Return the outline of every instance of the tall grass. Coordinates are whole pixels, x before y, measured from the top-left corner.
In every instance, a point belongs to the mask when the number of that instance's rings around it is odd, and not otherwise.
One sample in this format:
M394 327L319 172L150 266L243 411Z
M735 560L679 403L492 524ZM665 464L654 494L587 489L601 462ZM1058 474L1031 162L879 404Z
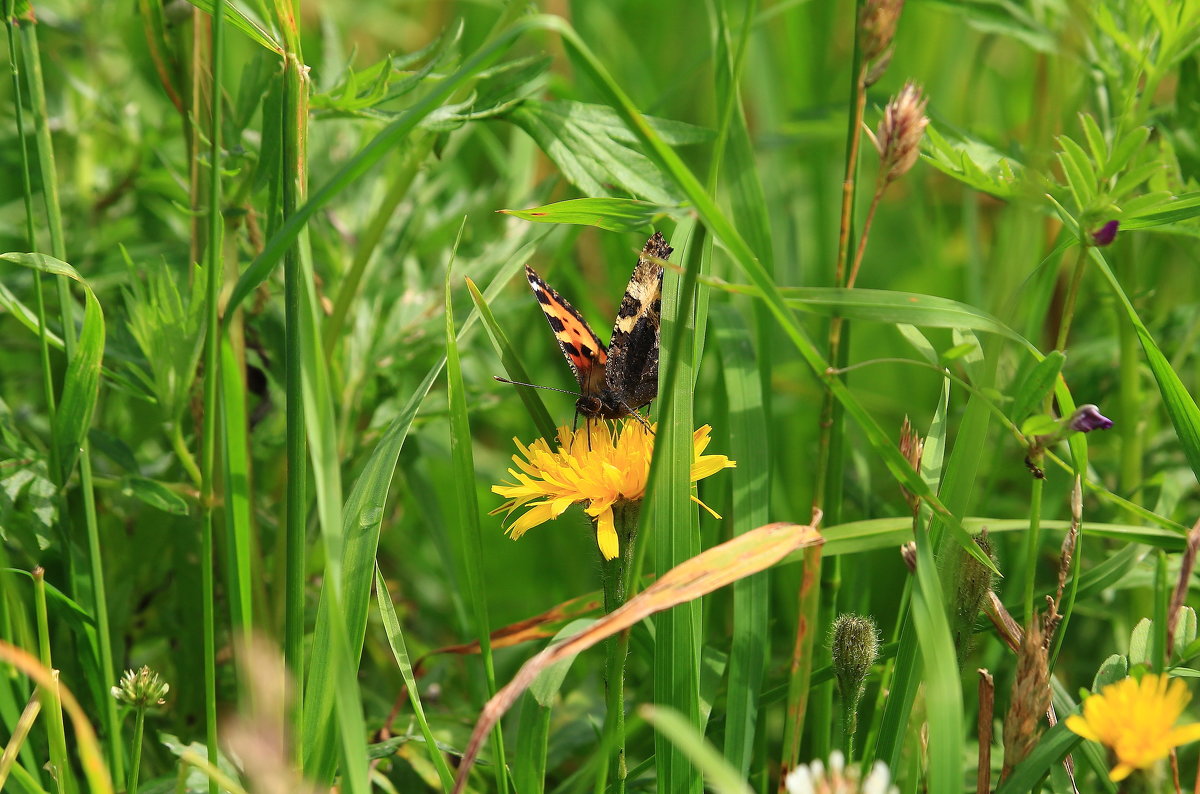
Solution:
M351 791L450 791L457 773L470 791L778 791L790 769L844 748L852 765L883 761L902 791L1117 790L1106 750L1064 727L1086 689L1157 671L1190 681L1200 653L1193 596L1200 430L1193 351L1200 328L1196 283L1200 3L1112 0L1089 4L910 3L897 18L890 3L437 4L153 3L107 8L71 1L45 7L5 0L9 24L0 269L0 628L0 784L17 792L259 790L299 781ZM633 549L615 565L598 561L593 527L576 507L511 543L490 486L510 479L511 456L572 420L572 396L499 385L492 378L574 387L520 272L530 261L606 339L637 251L653 229L675 248L664 277L654 460ZM492 726L497 695L531 656L706 550L772 522L806 524L816 515L826 542L715 592L680 603L547 670L477 748L471 726ZM855 712L829 641L835 619L868 614L884 639ZM910 79L923 87L929 119L912 170L889 171L884 108ZM148 664L171 686L164 707L112 696L122 670ZM1197 768L1195 744L1136 776L1151 790L1189 789ZM692 431L703 424L737 467L692 485ZM285 706L267 697L259 638L278 651L290 696ZM1079 432L1077 408L1094 403L1115 429ZM1037 665L1055 725L1027 695ZM1034 622L1048 632L1042 658L1020 644ZM980 697L977 669L993 679L995 702ZM1011 739L1018 719L1037 735L1025 745Z

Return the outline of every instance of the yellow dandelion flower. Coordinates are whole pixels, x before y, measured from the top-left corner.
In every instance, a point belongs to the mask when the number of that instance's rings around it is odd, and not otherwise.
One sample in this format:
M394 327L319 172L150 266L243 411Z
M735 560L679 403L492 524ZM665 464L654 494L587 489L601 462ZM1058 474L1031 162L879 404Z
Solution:
M1098 742L1108 747L1118 764L1109 773L1113 781L1121 781L1137 769L1146 769L1167 756L1172 748L1200 739L1200 722L1176 727L1174 723L1180 716L1191 697L1183 681L1163 675L1147 674L1139 681L1133 678L1127 678L1104 687L1100 693L1089 697L1083 702L1082 715L1067 716L1066 727L1083 738Z
M520 454L512 456L517 468L507 471L516 482L493 486L492 490L509 500L494 512L512 513L521 508L528 508L506 531L515 540L531 528L558 517L572 504L581 504L595 523L598 547L606 560L616 559L620 548L612 508L620 502L639 501L644 497L654 445L653 426L649 430L637 421L629 420L614 431L606 422L595 422L573 432L565 426L558 429L556 449L542 438L527 446L514 439ZM693 433L693 458L690 478L694 482L736 464L725 456L703 454L710 441L711 428L705 425ZM692 499L718 518L714 512L693 495Z

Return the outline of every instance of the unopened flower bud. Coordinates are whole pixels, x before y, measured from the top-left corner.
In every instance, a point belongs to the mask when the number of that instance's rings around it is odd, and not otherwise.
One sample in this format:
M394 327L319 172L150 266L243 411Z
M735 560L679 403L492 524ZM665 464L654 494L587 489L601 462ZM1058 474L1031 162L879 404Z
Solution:
M919 156L919 145L929 121L925 114L927 100L919 87L910 81L903 88L886 106L876 134L875 144L880 156L880 179L886 184L898 179L910 170Z
M975 621L994 583L994 572L960 546L955 545L954 600L951 606L951 630L960 663L965 659L972 647ZM986 557L993 559L991 543L985 529L973 540Z
M879 635L875 622L869 617L848 613L837 616L831 630L832 664L841 697L855 709L863 691L866 678L879 653Z
M920 472L924 441L919 434L915 432L908 417L905 416L901 428L899 446L901 453L916 472ZM920 498L901 485L901 490L913 514L917 514L920 504Z
M169 690L169 685L161 680L159 676L146 665L139 670L126 670L118 685L110 688L111 695L121 702L139 709L165 704L165 696Z
M873 62L882 57L890 59L889 52L905 0L866 0L861 9L858 21L858 31L861 43L863 60L869 67L874 66Z
M1118 230L1119 224L1117 220L1111 220L1092 233L1092 244L1098 247L1104 247L1110 245L1114 240Z
M1113 427L1113 421L1102 415L1095 404L1086 404L1079 407L1072 415L1067 425L1072 431L1085 433L1095 430L1106 430Z

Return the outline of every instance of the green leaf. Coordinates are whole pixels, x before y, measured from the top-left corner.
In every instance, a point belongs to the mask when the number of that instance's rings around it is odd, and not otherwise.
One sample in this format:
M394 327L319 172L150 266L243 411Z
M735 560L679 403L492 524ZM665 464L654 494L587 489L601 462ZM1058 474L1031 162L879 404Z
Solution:
M1153 624L1149 618L1143 618L1135 626L1130 634L1129 649L1127 656L1130 664L1135 665L1149 662L1151 657L1151 636Z
M1195 640L1197 636L1197 616L1195 610L1188 606L1182 606L1176 617L1173 641L1173 652L1175 656L1181 659L1185 658L1185 651Z
M1058 138L1062 151L1058 156L1069 186L1076 199L1077 205L1081 210L1090 209L1096 194L1097 179L1095 171L1087 154L1075 141L1065 134Z
M1059 351L1051 351L1027 373L1015 390L1013 403L1009 416L1014 423L1023 422L1042 403L1058 381L1061 370L1065 362L1065 355ZM1023 429L1023 433L1030 434Z
M548 205L522 210L503 209L499 212L533 222L546 223L560 223L591 226L611 231L620 232L642 231L652 225L659 216L680 212L680 208L669 208L642 201L622 198L583 198L563 201Z
M252 11L242 7L231 0L225 0L222 7L225 20L258 44L278 54L282 54L284 50L282 45ZM194 5L211 16L215 8L214 0L188 0Z
M961 358L966 357L979 350L978 345L970 342L965 342L953 346L945 351L940 356L940 361L944 363L949 363Z
M174 515L187 515L189 511L187 502L181 497L162 483L140 476L127 476L121 480L121 486L122 492L158 509Z
M1117 173L1123 171L1134 156L1141 152L1151 133L1150 127L1141 126L1128 131L1115 142L1112 152L1105 167L1101 170L1100 177L1106 181Z
M948 792L961 790L961 768L963 749L963 704L959 681L960 673L936 565L927 535L918 527L916 584L913 589L912 614L920 646L926 697L929 751L928 786L932 792Z
M932 124L926 128L924 148L929 162L940 171L975 189L1003 198L1016 198L1022 194L1024 175L1022 167L987 144L962 133L957 133L953 140L944 137Z
M443 791L451 791L453 787L453 775L431 731L420 699L418 686L412 667L404 640L402 629L383 575L376 566L375 575L375 591L381 619L395 660L403 678L409 701L425 742L425 746L436 768Z
M1160 204L1143 212L1128 215L1122 218L1121 223L1122 229L1131 229L1148 228L1190 219L1200 215L1200 192L1184 194L1167 203Z
M1098 249L1092 248L1089 252L1113 291L1134 328L1160 392L1167 412L1194 475L1200 478L1200 410L1192 396L1157 345Z
M0 253L0 259L43 272L75 280L85 288L85 313L75 351L68 364L53 430L53 439L59 470L64 480L73 469L88 431L98 395L100 375L105 342L105 327L103 311L90 286L69 264L49 256L33 253Z
M841 316L849 319L937 328L946 328L981 331L1001 335L1019 343L1028 350L1036 352L1036 348L1023 337L1004 323L986 312L965 303L935 296L908 292L868 289L813 288L781 288L789 306L798 310L826 316ZM730 287L735 291L750 291L749 287Z
M502 328L497 322L486 300L472 280L467 278L468 290L495 350L500 357L502 366L509 379L523 383L531 383L530 375L524 367ZM543 438L552 440L556 436L557 428L536 389L526 386L516 385L517 392Z
M1092 114L1088 113L1079 113L1081 125L1089 147L1091 158L1103 172L1107 165L1108 159L1108 148L1104 136Z
M1099 667L1093 681L1091 692L1099 692L1106 686L1129 677L1129 661L1125 656L1112 654Z
M1061 426L1060 421L1051 416L1044 414L1040 414L1029 417L1023 421L1020 427L1022 435L1033 436L1051 435L1057 433Z
M558 660L540 672L530 685L529 692L538 704L546 709L552 706L577 655L570 655ZM580 633L594 624L596 619L586 618L573 620L561 628L546 645L551 645Z

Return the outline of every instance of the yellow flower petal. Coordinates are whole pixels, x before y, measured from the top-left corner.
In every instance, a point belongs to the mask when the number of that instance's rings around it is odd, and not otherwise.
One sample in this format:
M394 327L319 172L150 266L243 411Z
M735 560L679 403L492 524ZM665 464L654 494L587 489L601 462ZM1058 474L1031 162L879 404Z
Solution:
M638 501L644 497L654 446L653 426L649 431L638 421L631 419L612 426L605 422L589 422L573 432L566 425L557 429L554 449L545 439L539 439L526 446L514 439L519 454L513 456L515 467L507 470L512 481L492 486L492 491L507 500L500 510L510 512L525 510L506 531L516 539L533 527L558 517L572 504L580 504L596 523L598 546L606 559L616 558L620 550L611 506L618 501ZM697 481L736 464L723 455L702 455L711 440L711 427L704 425L693 433L693 459L690 472L691 480Z
M596 538L599 549L605 560L611 560L617 557L619 550L619 541L615 526L613 513L610 507L604 511L597 517L596 528Z
M1083 704L1082 714L1069 716L1065 722L1068 729L1084 738L1099 742L1108 748L1117 762L1109 776L1114 781L1122 780L1135 770L1148 768L1167 756L1172 748L1200 739L1200 722L1176 727L1174 723L1182 713L1191 696L1182 680L1163 675L1147 674L1139 681L1129 677L1105 687L1100 693L1088 697Z

